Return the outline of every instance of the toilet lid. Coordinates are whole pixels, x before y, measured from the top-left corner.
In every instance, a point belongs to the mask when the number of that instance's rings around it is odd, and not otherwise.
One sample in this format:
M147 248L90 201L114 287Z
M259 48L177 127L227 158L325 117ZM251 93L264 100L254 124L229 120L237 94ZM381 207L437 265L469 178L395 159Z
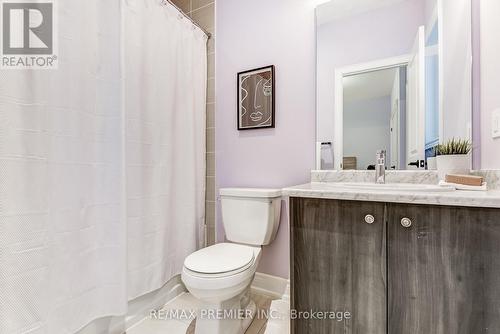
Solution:
M254 259L254 249L248 246L228 243L221 243L200 250L190 255L185 259L184 266L188 269L195 272L207 274L219 274L234 271L242 268L250 264Z

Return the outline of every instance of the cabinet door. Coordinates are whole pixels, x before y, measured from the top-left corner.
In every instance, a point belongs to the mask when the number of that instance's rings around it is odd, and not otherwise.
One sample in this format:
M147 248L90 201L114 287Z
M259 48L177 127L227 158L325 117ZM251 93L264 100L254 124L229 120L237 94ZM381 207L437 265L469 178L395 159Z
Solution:
M291 236L292 254L291 259L292 309L299 311L311 311L342 312L343 319L339 319L339 312L336 319L307 319L303 316L292 320L292 333L299 334L340 334L386 334L386 252L385 205L381 203L295 198L291 198ZM376 220L370 224L365 222L365 215L372 215ZM350 319L345 318L345 311L351 315Z
M388 334L463 334L500 333L500 210L494 209L388 204L388 303L389 311ZM399 222L406 217L412 220L412 225L406 228Z

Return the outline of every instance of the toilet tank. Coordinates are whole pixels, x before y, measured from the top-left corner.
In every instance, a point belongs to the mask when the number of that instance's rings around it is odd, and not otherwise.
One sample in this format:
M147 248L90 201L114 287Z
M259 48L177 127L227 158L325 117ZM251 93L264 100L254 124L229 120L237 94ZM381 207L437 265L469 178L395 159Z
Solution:
M222 188L220 192L222 214L222 218L227 240L232 242L258 246L259 245L268 245L273 241L276 235L280 221L281 199L281 190L277 189L235 188Z

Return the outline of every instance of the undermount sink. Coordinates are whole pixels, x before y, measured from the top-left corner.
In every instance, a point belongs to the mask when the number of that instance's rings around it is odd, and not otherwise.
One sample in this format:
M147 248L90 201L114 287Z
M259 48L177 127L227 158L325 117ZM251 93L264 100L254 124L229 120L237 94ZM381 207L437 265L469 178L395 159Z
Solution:
M457 190L452 186L446 186L423 184L397 183L375 184L377 183L349 183L332 183L332 186L340 188L349 189L369 190L392 191L417 192L450 192Z

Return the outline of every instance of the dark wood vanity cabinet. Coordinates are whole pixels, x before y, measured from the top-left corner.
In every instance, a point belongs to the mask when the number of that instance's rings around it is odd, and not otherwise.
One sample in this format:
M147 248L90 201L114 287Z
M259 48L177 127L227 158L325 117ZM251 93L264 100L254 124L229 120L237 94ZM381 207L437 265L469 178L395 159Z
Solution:
M461 334L500 333L500 209L388 204L388 317L388 333L437 334ZM403 218L409 218L413 224L406 229L400 223Z
M299 198L291 198L291 240L293 257L291 255L292 271L292 308L300 312L335 312L335 319L306 319L308 314L301 315L300 319L292 320L293 333L300 334L312 333L316 334L325 333L386 333L386 233L384 221L385 207L384 203L343 201ZM375 220L371 225L365 222L365 215L372 215ZM347 311L353 319L338 320L346 315Z
M463 334L500 333L500 209L473 208L300 198L291 198L291 247L292 321L292 333L393 334ZM316 319L306 318L311 311L342 313L343 318ZM344 318L347 311L350 319ZM305 312L306 317L298 312Z

